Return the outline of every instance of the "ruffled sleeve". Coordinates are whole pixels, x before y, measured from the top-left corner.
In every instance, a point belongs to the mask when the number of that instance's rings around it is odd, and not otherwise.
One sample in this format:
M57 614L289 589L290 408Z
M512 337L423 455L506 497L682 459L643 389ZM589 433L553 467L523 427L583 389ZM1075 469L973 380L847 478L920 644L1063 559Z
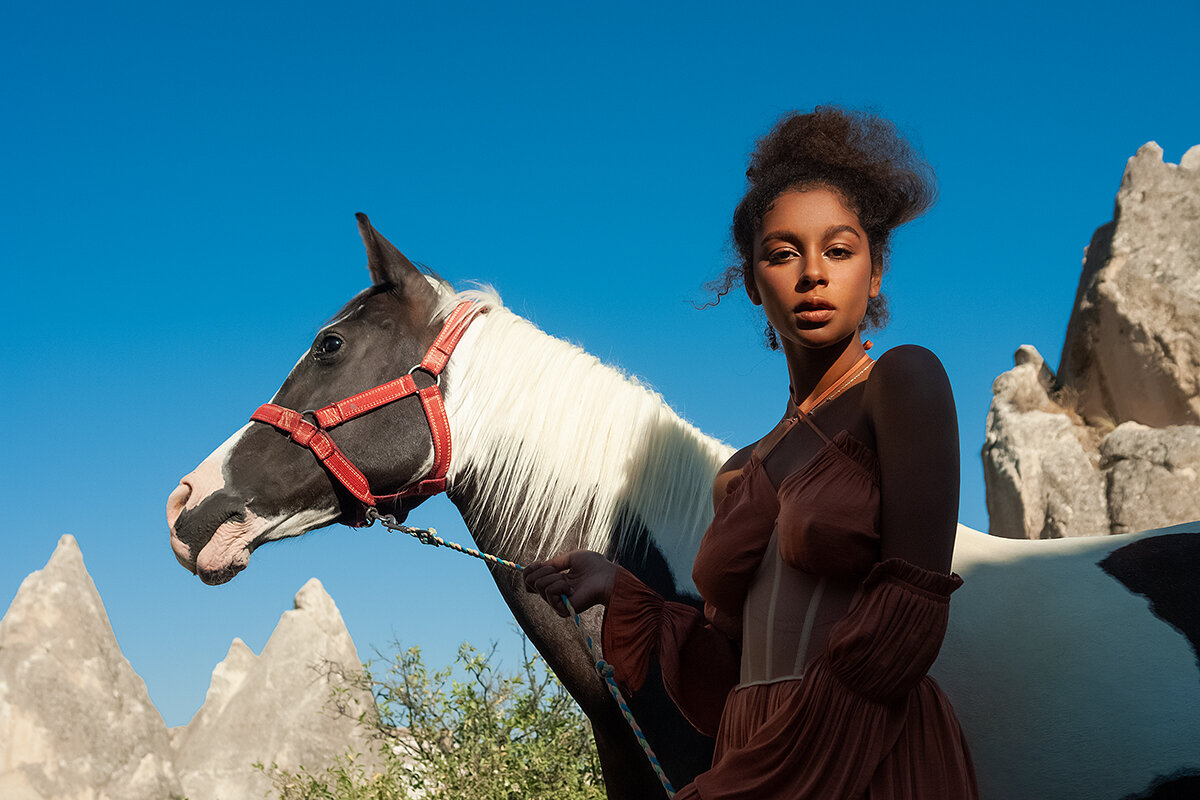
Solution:
M614 667L614 675L622 690L634 693L642 688L651 661L657 659L666 691L686 718L698 731L715 737L727 694L738 681L739 669L738 631L733 620L723 618L707 606L705 614L690 605L666 601L622 567L615 578L612 595L605 614L601 638L605 659Z
M831 629L827 647L829 667L848 688L875 702L889 703L901 698L925 676L937 657L947 629L950 594L962 585L961 577L933 572L899 559L890 559L875 566L865 580L848 614Z

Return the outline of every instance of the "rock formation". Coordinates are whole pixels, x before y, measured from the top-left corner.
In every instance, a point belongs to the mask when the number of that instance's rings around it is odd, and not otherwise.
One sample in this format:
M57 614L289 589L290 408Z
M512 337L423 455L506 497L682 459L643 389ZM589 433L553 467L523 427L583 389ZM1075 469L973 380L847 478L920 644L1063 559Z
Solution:
M1178 165L1163 162L1161 148L1150 142L1130 159L1117 197L1113 220L1097 229L1086 251L1080 283L1057 375L1053 374L1035 349L1026 345L1017 350L1015 368L996 378L983 455L991 533L1010 537L1047 538L1129 532L1200 519L1200 346L1195 337L1200 328L1200 145L1189 150Z
M373 703L369 693L348 683L339 700L345 715L331 707L331 690L341 675L362 674L357 652L335 604L316 579L310 580L295 597L295 609L284 614L259 657L236 638L225 660L215 667L205 703L189 724L170 733L148 696L145 684L122 655L100 599L73 537L63 536L45 568L28 576L0 624L0 799L9 800L166 800L175 796L198 800L262 800L270 787L270 778L252 766L255 760L294 771L302 765L317 771L348 750L370 751L355 719Z
M0 625L0 796L9 800L108 800L163 800L179 792L166 726L150 700L144 683L121 653L98 592L86 570L75 538L63 535L45 568L27 576Z
M370 746L356 720L373 705L369 692L342 681L346 671L362 674L356 648L332 599L314 577L295 595L294 610L284 613L259 657L239 639L235 639L225 660L215 667L204 705L185 728L177 732L172 743L184 794L191 800L232 800L263 797L271 786L269 777L251 766L256 762L294 770L302 765L319 770L350 749L367 754ZM331 706L331 689L342 686L341 712Z
M1200 328L1200 146L1191 148L1178 165L1163 163L1161 147L1148 142L1129 162L1117 196L1113 221L1097 230L1087 250L1077 296L1060 362L1059 383L1076 391L1084 418L1108 420L1115 424L1131 421L1154 427L1200 423L1200 344L1195 337Z

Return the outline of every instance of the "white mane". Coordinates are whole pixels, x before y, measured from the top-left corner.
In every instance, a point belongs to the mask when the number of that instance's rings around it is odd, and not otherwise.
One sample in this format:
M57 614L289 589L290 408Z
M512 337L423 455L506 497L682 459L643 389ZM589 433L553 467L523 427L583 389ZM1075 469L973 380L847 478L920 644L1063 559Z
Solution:
M546 532L537 549L543 558L570 546L569 533L582 530L584 547L602 552L631 543L611 539L626 518L642 522L665 557L679 588L694 592L690 569L699 541L712 515L712 479L732 448L703 434L672 411L657 393L572 344L551 337L502 306L496 292L486 289L444 297L442 312L467 299L486 303L490 310L474 322L447 367L446 404L452 427L453 451L448 477L451 485L469 473L481 490L466 514L469 525L483 513L500 524L498 546L511 545L534 529Z

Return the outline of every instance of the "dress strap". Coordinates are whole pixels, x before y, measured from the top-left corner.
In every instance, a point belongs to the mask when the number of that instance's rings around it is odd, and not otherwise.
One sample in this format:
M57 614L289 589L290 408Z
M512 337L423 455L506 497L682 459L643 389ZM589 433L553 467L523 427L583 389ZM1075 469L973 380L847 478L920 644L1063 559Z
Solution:
M860 359L836 381L819 395L808 411L803 411L796 404L796 414L787 420L787 426L773 443L761 453L756 449L754 453L760 461L764 461L781 441L785 438L798 419L802 419L828 444L832 444L832 440L817 427L811 416L820 406L838 396L861 376L869 374L875 363L871 357L865 353Z
M757 448L752 452L752 457L757 458L759 462L765 461L779 444L783 441L794 426L797 420L797 416L792 416L785 421L786 425L775 440L770 446L764 449Z
M868 376L875 363L871 357L864 353L857 363L841 378L820 395L807 412L797 409L799 417L805 421L813 431L815 431L826 444L832 444L832 440L817 426L812 416L820 406L838 396L846 389L850 387L858 378Z

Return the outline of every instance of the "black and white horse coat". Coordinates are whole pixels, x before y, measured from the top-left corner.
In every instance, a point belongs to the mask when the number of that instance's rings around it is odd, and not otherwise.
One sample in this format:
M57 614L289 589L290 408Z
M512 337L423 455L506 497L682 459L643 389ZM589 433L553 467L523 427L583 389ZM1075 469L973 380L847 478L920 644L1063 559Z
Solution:
M975 761L983 798L1103 798L1200 797L1200 654L1200 521L1156 531L1104 537L1034 541L1002 539L959 526L953 567L966 581L952 599L950 627L940 656L932 672L954 704ZM1171 794L1187 784L1187 794Z

